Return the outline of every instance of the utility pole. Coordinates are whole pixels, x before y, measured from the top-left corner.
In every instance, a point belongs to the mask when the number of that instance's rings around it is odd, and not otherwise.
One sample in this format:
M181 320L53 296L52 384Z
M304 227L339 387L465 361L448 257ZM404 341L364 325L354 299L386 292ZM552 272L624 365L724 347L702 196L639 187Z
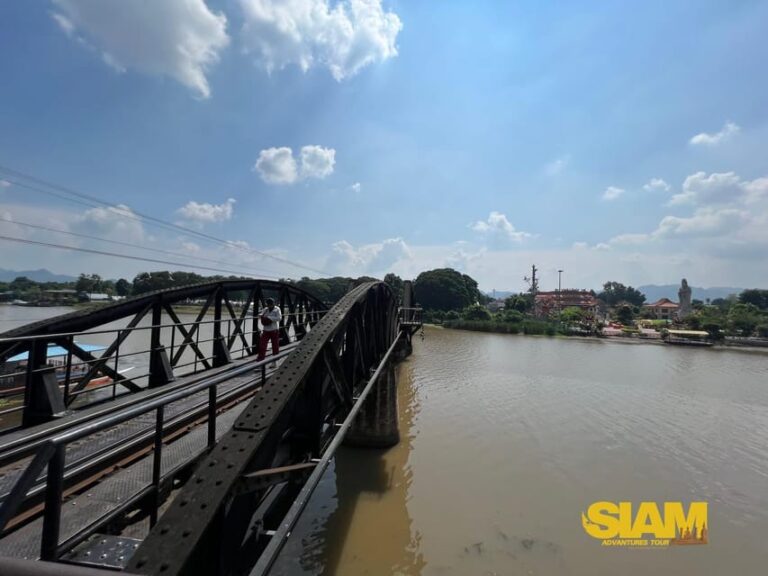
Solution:
M531 306L535 316L536 313L535 306L535 301L536 295L538 291L538 281L536 275L537 269L535 265L532 265L532 272L531 277L524 277L524 281L529 284L529 291L531 295Z
M562 269L558 269L558 318L559 320L559 316L562 311L561 289L561 278L563 270Z

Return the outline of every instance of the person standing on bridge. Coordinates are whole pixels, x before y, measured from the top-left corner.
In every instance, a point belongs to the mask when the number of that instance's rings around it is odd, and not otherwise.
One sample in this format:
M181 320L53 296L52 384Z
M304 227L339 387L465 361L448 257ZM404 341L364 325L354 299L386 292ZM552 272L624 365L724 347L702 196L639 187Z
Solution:
M279 324L282 317L280 308L275 306L275 301L271 298L266 298L266 307L260 312L260 318L262 325L262 331L260 339L257 360L263 360L266 354L267 344L271 341L272 352L273 356L279 353Z

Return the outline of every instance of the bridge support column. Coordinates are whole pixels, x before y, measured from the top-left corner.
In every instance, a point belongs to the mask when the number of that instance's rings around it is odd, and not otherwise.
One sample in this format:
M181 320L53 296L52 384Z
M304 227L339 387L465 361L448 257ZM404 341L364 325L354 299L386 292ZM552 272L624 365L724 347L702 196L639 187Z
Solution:
M381 374L377 383L366 399L352 426L346 436L344 441L346 445L358 447L387 448L396 445L400 440L398 421L397 392L397 381L394 362L390 361Z
M28 402L23 413L23 426L31 426L49 421L57 417L65 415L66 409L62 393L59 387L54 367L50 365L43 365L31 376Z

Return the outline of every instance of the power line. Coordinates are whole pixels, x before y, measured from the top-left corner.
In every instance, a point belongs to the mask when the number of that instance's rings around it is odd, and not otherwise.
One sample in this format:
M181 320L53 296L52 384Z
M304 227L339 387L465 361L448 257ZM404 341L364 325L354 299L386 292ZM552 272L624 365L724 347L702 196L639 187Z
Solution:
M45 181L34 176L0 165L0 171L11 175L11 178L19 178L31 181L43 186L80 199L80 201L64 196L53 191L32 186L23 182L9 180L10 183L35 191L47 194L80 204L94 207L93 204L84 204L82 200L111 208L122 216L133 219L147 221L167 229L173 229L194 236L256 254L300 268L327 276L333 276L329 272L317 269L271 254L253 248L241 246L237 244L200 231L195 230L173 223L118 205L112 204L90 195L79 192L69 188Z
M252 274L245 275L241 272L234 271L220 268L216 268L191 264L182 264L175 262L157 259L148 258L137 256L84 248L59 244L0 235L0 240L3 240L20 243L88 253L126 259L176 266L186 266L192 268L230 274L237 276L245 276L256 277ZM268 279L278 280L278 278L269 276L262 276L263 278Z
M14 220L4 218L0 218L0 222L4 222L16 225L82 238L123 246L184 258L193 258L197 260L212 262L218 264L221 262L215 259L169 251L116 240L58 229L40 225ZM236 267L251 273L261 274L262 272L248 269L244 266L236 265ZM274 274L279 274L274 271L264 271L264 272ZM180 262L176 265L182 265Z

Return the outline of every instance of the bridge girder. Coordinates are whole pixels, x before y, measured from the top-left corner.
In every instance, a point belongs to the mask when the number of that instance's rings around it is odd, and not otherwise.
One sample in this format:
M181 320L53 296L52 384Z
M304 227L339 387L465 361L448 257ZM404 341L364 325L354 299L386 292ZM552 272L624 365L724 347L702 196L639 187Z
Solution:
M194 372L228 364L235 349L246 355L255 354L258 344L258 308L265 306L265 298L272 297L281 306L284 316L280 323L281 343L287 344L290 334L299 341L327 309L325 304L307 292L291 284L269 280L254 279L210 282L156 291L93 309L85 309L26 325L0 334L0 366L13 355L26 352L28 356L24 374L14 375L24 389L23 427L48 421L59 415L53 407L70 407L94 378L107 376L128 392L137 392L143 389L135 382L139 377L124 375L116 368L126 340L149 333L148 372L140 375L153 388L174 380L176 372L194 362ZM61 395L57 386L44 386L43 382L47 369L47 350L52 344L66 350L66 375ZM103 352L97 356L83 349L75 339L96 334L102 339L111 337ZM182 321L176 308L192 301L203 301L194 321ZM212 339L200 342L201 325L212 325ZM70 368L77 363L88 368L76 379L70 375ZM108 328L109 323L124 323L120 328ZM147 319L151 319L151 326L145 326Z
M138 574L173 576L214 573L223 575L248 574L271 539L272 528L277 527L302 486L303 475L261 488L251 481L260 471L289 469L298 465L319 462L361 392L370 389L372 371L381 369L382 360L387 360L399 336L397 304L388 284L372 282L358 286L341 299L314 327L245 409L231 430L210 451L133 556L126 570ZM250 481L252 490L242 488Z

